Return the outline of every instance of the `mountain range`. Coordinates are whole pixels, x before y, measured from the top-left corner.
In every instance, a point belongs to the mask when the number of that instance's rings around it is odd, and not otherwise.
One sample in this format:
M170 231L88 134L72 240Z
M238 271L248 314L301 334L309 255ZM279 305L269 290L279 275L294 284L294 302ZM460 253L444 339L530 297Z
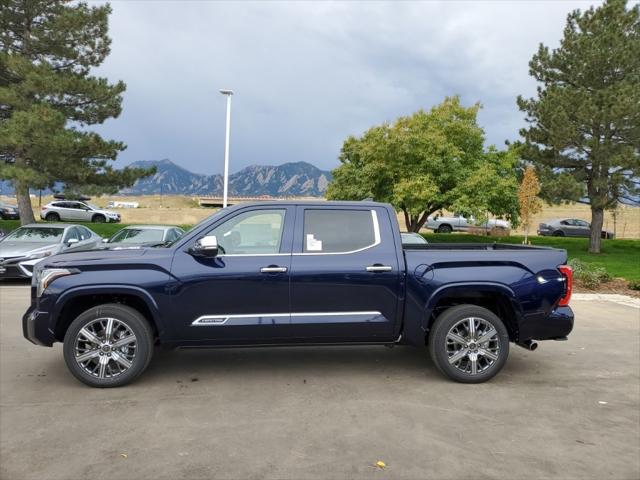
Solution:
M321 170L311 164L304 162L296 162L273 166L255 165L249 166L229 176L229 196L261 196L284 197L289 196L316 197L323 196L332 177L330 172ZM223 178L221 174L209 175L193 173L179 166L167 159L150 161L135 161L129 166L143 168L156 167L156 174L139 180L132 187L123 189L119 193L129 195L164 194L189 195L223 195ZM14 195L14 189L11 182L0 180L0 195ZM58 183L55 191L63 191L63 185ZM52 193L50 188L42 191L44 195ZM38 190L31 193L37 194Z
M249 166L229 176L229 196L271 196L275 197L292 196L323 196L331 179L331 173L320 169L306 162L296 162L273 166L255 165ZM223 195L223 177L219 174L209 175L193 173L167 159L155 161L139 161L132 163L131 167L145 168L156 167L157 171L154 175L138 180L132 187L124 189L119 193L130 195L159 194L200 195Z

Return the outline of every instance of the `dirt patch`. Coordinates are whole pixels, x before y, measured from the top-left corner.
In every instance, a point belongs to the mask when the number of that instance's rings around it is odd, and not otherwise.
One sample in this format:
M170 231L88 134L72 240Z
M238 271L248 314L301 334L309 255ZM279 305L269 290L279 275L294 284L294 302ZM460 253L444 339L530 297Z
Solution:
M596 289L590 289L585 287L576 281L574 285L574 291L578 293L612 293L626 295L636 298L640 298L640 291L630 289L626 280L619 278L615 278L610 281L601 283Z

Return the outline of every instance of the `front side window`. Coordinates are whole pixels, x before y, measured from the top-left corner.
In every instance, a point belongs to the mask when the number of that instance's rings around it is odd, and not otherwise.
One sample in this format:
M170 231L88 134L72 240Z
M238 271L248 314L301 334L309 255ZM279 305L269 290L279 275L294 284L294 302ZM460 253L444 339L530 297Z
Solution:
M78 228L76 227L72 227L68 229L66 234L64 240L65 243L72 239L74 239L80 241L80 237Z
M275 254L280 252L285 215L285 209L272 209L270 210L256 210L239 214L216 227L206 234L216 236L220 253L228 255L249 254Z
M307 209L304 214L303 253L346 253L364 249L375 245L380 242L377 227L377 220L375 212L371 210L349 210Z

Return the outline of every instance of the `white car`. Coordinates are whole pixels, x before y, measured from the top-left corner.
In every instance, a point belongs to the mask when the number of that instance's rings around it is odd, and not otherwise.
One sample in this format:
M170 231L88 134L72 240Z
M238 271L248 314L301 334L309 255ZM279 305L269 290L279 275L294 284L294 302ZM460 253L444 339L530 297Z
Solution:
M118 213L110 210L106 210L82 201L64 200L56 200L41 208L40 217L44 220L54 222L61 221L69 221L78 222L76 221L103 223L110 222L120 222L121 218Z
M54 223L50 224L31 224L20 227L9 234L0 241L0 279L7 278L31 278L33 271L34 265L46 257L60 253L94 248L101 243L101 238L91 230L81 225L74 225Z
M496 219L491 219L481 224L477 224L475 218L471 217L468 219L463 216L455 213L454 216L450 217L440 216L436 215L427 219L426 228L433 230L436 233L450 233L454 231L467 231L470 229L481 229L488 232L495 228L506 230L510 230L510 225L507 221Z

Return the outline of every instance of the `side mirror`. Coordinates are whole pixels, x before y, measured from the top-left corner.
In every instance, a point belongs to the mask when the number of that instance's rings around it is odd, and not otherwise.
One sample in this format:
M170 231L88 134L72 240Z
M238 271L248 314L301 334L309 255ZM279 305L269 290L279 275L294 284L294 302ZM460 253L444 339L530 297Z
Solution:
M190 253L196 256L214 257L218 255L218 246L217 239L215 235L210 235L201 238L196 241L194 245L190 250Z
M80 241L76 238L72 238L68 240L66 244L68 246L66 247L71 247L73 245L78 243Z

